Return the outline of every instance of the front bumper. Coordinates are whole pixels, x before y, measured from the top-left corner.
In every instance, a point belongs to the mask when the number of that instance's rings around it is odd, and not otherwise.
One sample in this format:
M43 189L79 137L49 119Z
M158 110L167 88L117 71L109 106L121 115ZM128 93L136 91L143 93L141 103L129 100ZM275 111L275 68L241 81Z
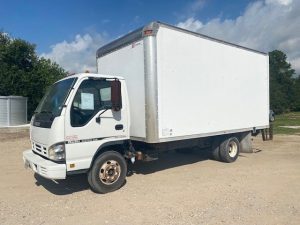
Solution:
M32 150L27 150L23 152L23 159L25 167L26 168L30 167L34 172L46 178L51 179L65 179L66 177L66 165L64 164L59 164L49 160L45 159L40 156L33 153Z

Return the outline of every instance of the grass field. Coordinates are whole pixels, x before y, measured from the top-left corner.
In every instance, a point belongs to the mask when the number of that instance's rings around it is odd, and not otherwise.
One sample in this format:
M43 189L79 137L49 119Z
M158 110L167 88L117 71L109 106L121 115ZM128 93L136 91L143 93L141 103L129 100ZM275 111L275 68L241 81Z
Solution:
M300 126L300 112L294 112L290 113L278 115L275 116L275 121L273 125L274 129L274 134L291 134L300 135L300 127L296 129L297 128L291 128L281 127L284 126Z

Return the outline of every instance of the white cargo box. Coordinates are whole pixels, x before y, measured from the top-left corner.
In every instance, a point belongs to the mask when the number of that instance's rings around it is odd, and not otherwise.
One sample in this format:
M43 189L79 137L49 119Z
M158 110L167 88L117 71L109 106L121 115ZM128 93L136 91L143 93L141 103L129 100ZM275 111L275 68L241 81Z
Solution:
M154 143L239 132L265 128L269 126L269 68L268 55L264 53L202 35L158 22L154 22L149 25L141 28L111 43L100 48L97 52L97 63L98 73L125 77L127 85L130 107L130 134L132 139L150 143Z

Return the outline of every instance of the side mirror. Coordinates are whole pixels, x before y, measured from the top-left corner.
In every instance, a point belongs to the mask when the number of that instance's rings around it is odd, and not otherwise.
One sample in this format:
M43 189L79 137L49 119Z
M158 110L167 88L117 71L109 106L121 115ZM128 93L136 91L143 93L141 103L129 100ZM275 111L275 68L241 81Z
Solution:
M111 82L111 96L112 110L116 111L120 111L122 107L122 103L121 86L121 82L119 80L115 79L115 80Z

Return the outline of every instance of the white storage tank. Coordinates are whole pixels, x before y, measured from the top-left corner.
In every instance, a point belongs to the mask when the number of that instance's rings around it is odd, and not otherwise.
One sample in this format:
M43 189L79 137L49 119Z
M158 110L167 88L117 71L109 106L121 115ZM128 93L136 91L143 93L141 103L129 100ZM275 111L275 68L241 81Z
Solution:
M14 126L26 124L27 122L27 99L26 97L18 96L0 96L0 127Z

